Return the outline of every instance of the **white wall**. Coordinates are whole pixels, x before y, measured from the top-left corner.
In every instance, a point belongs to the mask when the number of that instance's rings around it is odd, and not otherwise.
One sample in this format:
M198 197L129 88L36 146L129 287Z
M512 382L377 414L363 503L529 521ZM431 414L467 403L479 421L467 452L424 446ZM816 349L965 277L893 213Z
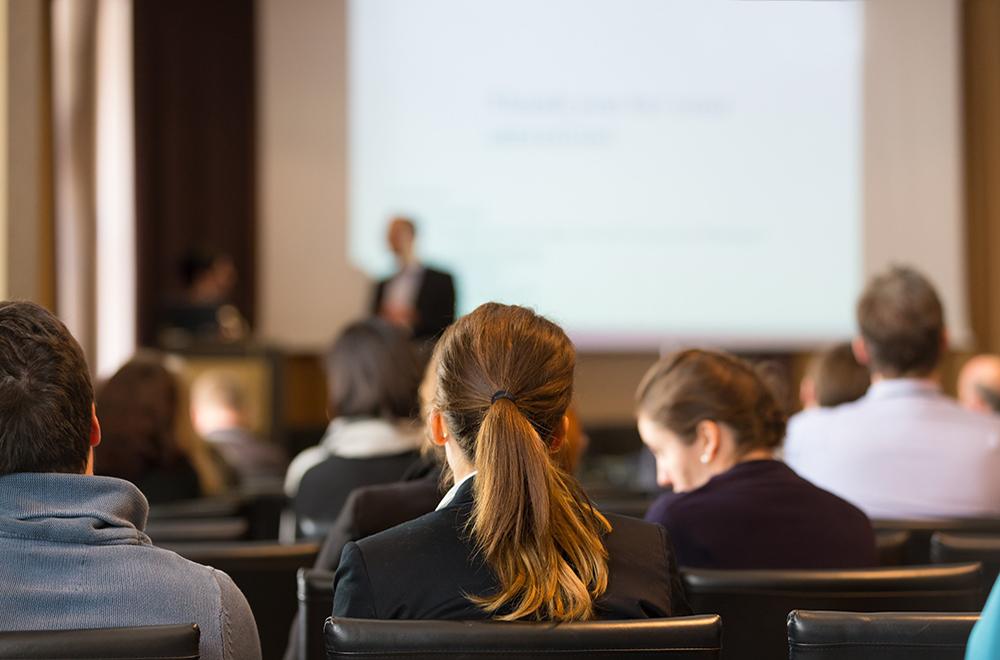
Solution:
M369 293L366 278L347 263L346 229L346 51L345 0L259 0L258 5L258 99L259 251L258 286L260 305L258 328L262 337L288 347L316 348L326 343L341 326L364 313Z
M864 131L865 179L865 270L870 273L882 270L890 263L905 262L919 267L934 281L944 299L952 343L962 347L970 341L965 260L962 162L960 3L956 0L868 0L866 7L865 127Z

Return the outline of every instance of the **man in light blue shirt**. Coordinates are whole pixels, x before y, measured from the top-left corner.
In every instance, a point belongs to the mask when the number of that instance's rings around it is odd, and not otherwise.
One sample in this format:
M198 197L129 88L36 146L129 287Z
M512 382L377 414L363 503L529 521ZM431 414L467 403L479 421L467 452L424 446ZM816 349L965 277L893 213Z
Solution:
M1000 417L965 410L941 392L938 376L939 361L946 345L943 308L933 286L913 269L897 267L874 279L867 287L856 308L860 335L853 344L857 358L872 372L872 385L866 395L857 401L832 408L806 410L790 419L784 454L786 462L803 477L857 505L873 519L908 519L1000 517Z

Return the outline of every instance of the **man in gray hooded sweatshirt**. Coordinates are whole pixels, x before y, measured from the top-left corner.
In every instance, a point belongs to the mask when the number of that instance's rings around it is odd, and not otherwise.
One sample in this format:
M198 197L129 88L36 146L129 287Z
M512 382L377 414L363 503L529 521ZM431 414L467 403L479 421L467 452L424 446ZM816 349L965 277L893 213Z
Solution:
M0 630L86 629L184 623L196 623L201 629L200 655L203 660L259 660L261 653L255 621L244 596L226 574L184 559L170 551L154 547L143 530L148 512L147 499L130 481L93 476L94 449L102 440L89 373L81 348L62 323L42 307L29 302L1 302L0 307L0 558Z

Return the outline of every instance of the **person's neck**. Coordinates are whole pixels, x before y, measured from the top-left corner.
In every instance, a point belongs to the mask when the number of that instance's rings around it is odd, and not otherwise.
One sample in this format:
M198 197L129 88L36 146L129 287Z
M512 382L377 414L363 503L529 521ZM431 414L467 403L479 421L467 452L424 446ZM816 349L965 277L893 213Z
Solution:
M417 260L415 254L411 252L406 254L399 255L397 258L397 262L399 270L402 271L416 264Z
M753 461L764 460L774 460L774 451L769 448L756 448L742 455L735 461L734 465Z
M926 375L889 375L879 372L872 372L871 379L872 384L898 380L903 380L912 381L934 386L940 386L941 381L939 372L936 371Z
M445 447L446 451L446 457L448 464L453 476L454 483L458 483L475 471L475 466L466 458L464 454L458 447L453 444L453 440L449 438Z

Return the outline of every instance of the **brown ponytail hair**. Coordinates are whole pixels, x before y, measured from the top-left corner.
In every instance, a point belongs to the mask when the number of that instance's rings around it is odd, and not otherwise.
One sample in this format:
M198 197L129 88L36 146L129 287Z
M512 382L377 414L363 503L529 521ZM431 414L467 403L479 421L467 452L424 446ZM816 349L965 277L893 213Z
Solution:
M468 529L477 547L499 581L498 591L488 595L470 595L470 599L498 620L529 619L559 621L587 620L593 617L593 601L606 591L608 579L607 554L601 537L612 529L606 519L592 507L574 478L562 471L553 460L550 444L565 415L571 399L576 352L562 329L526 308L488 303L454 323L445 333L435 351L438 379L434 408L441 413L451 434L478 471L474 484L474 506Z
M698 424L704 420L725 424L732 429L738 450L742 454L761 448L777 449L784 440L787 418L770 389L753 366L743 360L725 353L693 349L675 353L660 360L646 374L638 387L637 398L639 412L678 435L683 442L694 443Z

